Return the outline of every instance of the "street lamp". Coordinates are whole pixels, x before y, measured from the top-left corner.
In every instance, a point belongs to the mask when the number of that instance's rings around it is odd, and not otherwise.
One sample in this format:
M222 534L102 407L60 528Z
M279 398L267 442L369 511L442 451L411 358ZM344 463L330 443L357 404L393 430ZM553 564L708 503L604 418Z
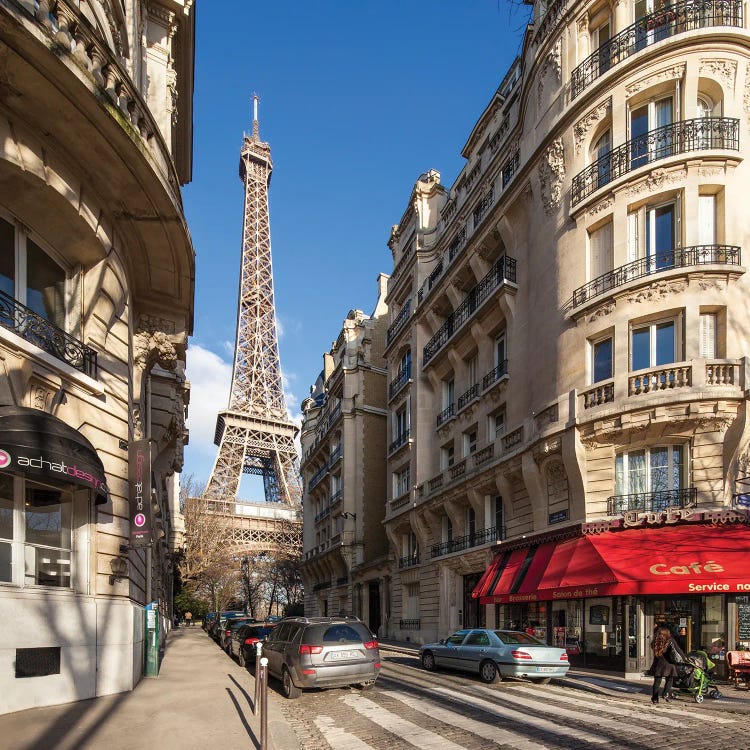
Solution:
M117 581L125 579L127 577L128 569L128 560L120 556L111 558L110 565L113 574L109 576L109 581L110 585L114 585Z

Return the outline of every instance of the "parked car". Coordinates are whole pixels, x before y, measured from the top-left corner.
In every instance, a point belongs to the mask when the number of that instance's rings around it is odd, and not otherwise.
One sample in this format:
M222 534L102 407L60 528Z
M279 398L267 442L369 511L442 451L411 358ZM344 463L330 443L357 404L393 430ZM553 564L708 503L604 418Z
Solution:
M218 613L217 617L214 618L210 624L207 631L211 637L218 642L219 642L221 630L224 626L226 619L245 616L243 611L223 611Z
M374 685L381 668L378 643L375 637L357 617L292 617L281 620L263 642L263 656L268 657L268 669L271 674L281 680L284 695L291 699L299 697L303 688L327 688L354 685L366 690Z
M229 617L225 620L223 625L218 631L218 636L217 640L222 649L229 653L230 644L234 632L242 625L256 622L253 618L244 617Z
M217 614L216 612L207 612L202 619L201 627L208 632L208 628L215 619Z
M564 648L552 647L525 632L487 629L463 629L436 643L425 644L419 649L422 666L429 672L441 667L462 671L477 673L482 681L491 683L502 677L526 678L540 684L546 684L554 677L565 676L569 668L568 654Z
M259 623L245 623L235 630L229 642L229 652L231 656L237 658L239 665L243 667L248 663L254 666L256 655L256 644L261 641L272 631L276 624L272 622Z

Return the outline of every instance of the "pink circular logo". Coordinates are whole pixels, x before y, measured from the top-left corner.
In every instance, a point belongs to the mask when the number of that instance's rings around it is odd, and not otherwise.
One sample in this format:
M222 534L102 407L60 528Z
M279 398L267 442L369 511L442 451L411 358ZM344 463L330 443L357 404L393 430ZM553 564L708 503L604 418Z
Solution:
M4 450L0 449L0 469L8 467L11 463L11 456Z
M141 513L137 514L134 519L134 522L137 527L142 527L145 525L146 521L145 515Z

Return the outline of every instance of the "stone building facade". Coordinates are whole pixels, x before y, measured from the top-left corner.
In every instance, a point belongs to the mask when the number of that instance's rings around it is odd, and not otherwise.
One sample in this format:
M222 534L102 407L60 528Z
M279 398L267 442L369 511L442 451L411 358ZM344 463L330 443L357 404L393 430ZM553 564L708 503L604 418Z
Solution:
M748 467L748 283L744 261L749 228L743 219L750 117L750 43L741 1L725 0L585 2L536 2L521 52L478 119L462 151L467 163L449 188L433 170L421 176L389 241L395 265L388 285L388 480L385 521L393 563L387 636L426 642L475 625L521 628L567 648L573 663L637 673L650 664L648 643L655 623L667 623L686 648L707 647L718 657L726 646L750 645L750 581L738 561L750 551L744 483Z
M304 607L306 615L338 615L341 611L362 617L376 634L386 620L389 578L388 547L382 527L384 513L386 436L385 362L383 356L387 323L386 293L388 277L382 274L378 279L378 296L373 313L369 316L359 310L350 311L335 342L323 358L323 369L302 406L303 420L301 435L303 495L303 559L302 574L305 587Z
M0 713L130 690L144 673L144 603L157 602L164 634L171 613L173 554L182 543L178 500L189 390L184 373L187 338L193 327L194 254L183 211L180 186L191 179L194 21L192 0L80 0L1 0L0 141L0 562L0 614L4 636L0 652ZM139 547L139 528L150 531L152 542Z

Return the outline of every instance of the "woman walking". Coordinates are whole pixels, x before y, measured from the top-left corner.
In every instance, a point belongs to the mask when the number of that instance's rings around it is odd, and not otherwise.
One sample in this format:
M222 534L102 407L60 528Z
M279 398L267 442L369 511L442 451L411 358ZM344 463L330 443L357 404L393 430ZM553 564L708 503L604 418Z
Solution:
M667 659L667 655L672 639L670 629L661 626L657 631L652 640L651 647L654 653L654 660L651 669L654 676L651 704L658 704L662 678L666 678L661 697L665 702L669 702L673 682L678 673L676 666Z

